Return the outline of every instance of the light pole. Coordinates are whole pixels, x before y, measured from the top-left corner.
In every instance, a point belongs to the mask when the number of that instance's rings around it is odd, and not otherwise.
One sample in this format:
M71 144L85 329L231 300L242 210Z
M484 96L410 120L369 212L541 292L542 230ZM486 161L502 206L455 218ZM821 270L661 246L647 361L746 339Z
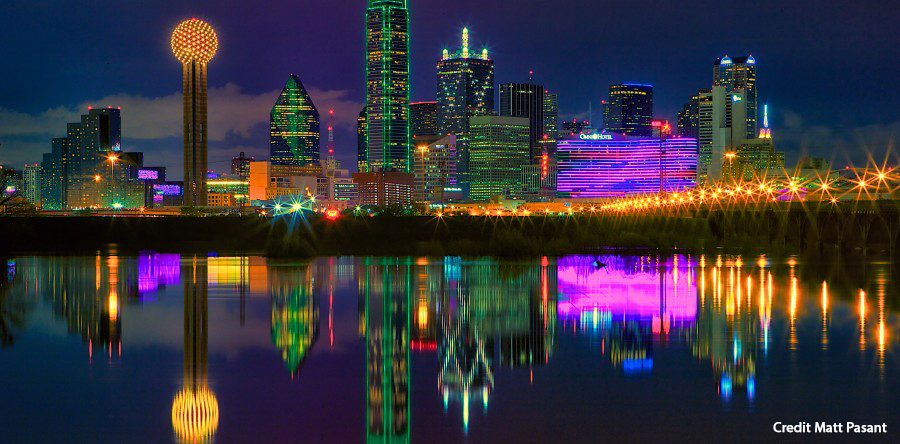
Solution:
M112 208L116 202L112 192L113 188L113 183L115 175L114 170L115 164L118 159L118 155L114 154L110 154L107 159L110 163L110 176L108 190L110 197L110 208Z

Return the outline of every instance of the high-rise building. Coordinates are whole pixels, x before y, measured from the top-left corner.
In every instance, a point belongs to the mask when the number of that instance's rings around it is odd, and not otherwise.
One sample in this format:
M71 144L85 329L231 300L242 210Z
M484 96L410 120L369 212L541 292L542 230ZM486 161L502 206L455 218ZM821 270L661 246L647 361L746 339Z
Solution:
M390 171L411 172L409 105L409 23L407 0L368 0L366 19L367 28L366 39L367 66L366 70L367 140L367 163L370 171Z
M592 136L582 135L558 141L558 173L557 192L561 197L582 198L604 198L623 197L628 195L678 191L694 187L697 162L695 140L686 138L641 138L609 134L597 134Z
M757 136L758 128L758 118L757 69L757 62L752 55L731 58L727 56L714 60L713 75L713 86L724 86L726 93L741 92L745 104L746 112L741 121L745 129L744 139L752 139ZM737 122L733 126L740 126Z
M205 206L207 197L206 178L208 157L207 65L216 53L218 43L216 34L210 24L195 18L184 21L174 29L171 39L171 47L176 58L183 64L183 117L184 139L184 206Z
M474 200L487 200L496 196L513 197L520 195L523 186L522 181L523 167L531 163L531 119L520 117L477 116L471 118L470 125L470 197Z
M367 107L363 107L359 114L357 122L357 138L358 160L358 172L368 172L368 152L367 129Z
M559 128L559 112L558 95L545 90L544 94L543 109L543 131L541 143L544 152L554 155L556 150L556 141L558 140Z
M121 117L119 108L90 108L88 114L82 115L79 123L68 123L66 137L53 139L50 153L44 154L39 173L41 186L40 193L43 208L55 210L74 208L136 208L145 205L144 184L138 174L143 167L143 154L121 152Z
M415 139L414 169L415 183L413 197L416 202L428 202L443 201L443 192L445 188L457 186L456 159L456 135L423 137Z
M608 98L604 103L604 131L611 134L623 134L633 136L648 137L652 135L651 121L653 117L653 85L631 84L626 83L610 85Z
M438 136L437 121L437 102L416 102L410 104L411 124L411 132L414 139L422 137ZM419 145L418 140L413 145Z
M764 113L763 124L757 138L741 140L728 151L724 153L722 178L730 180L752 180L775 176L781 177L786 173L785 164L785 153L775 149L772 133L768 123L768 106L764 104Z
M231 165L231 174L238 177L245 178L249 177L250 171L250 162L256 161L254 157L246 157L244 152L240 152L239 156L233 157Z
M700 136L699 122L700 118L700 105L701 95L710 93L709 89L700 89L696 94L692 95L691 99L684 105L682 110L678 112L677 132L678 130L678 136L692 138L699 140Z
M457 170L460 182L466 182L469 162L469 122L471 117L476 116L490 115L494 113L494 62L489 58L486 48L479 53L471 53L469 46L469 29L463 28L462 46L459 52L452 54L448 50L444 50L442 57L437 64L437 119L438 135L455 135L457 142Z
M273 164L282 165L305 165L318 163L320 158L320 115L312 100L298 76L291 74L270 113L270 157Z
M529 148L530 158L536 160L540 158L542 153L541 143L544 133L544 87L540 85L511 83L500 85L500 116L515 117L523 117L529 119L529 135L530 139Z
M33 204L41 204L41 168L39 164L26 164L23 173L23 193L27 201Z

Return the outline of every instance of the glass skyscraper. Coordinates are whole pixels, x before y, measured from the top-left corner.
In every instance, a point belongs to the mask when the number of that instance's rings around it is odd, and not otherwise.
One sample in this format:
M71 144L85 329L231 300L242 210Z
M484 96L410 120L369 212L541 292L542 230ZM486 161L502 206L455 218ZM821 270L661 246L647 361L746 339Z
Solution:
M463 40L461 50L453 55L446 49L437 64L437 121L438 133L442 135L456 135L457 145L457 171L460 182L467 182L470 157L469 150L469 123L471 117L489 115L494 112L494 63L489 57L486 49L476 54L470 52L468 31L466 27L463 31Z
M523 191L523 167L531 163L530 150L530 119L515 117L479 116L471 118L470 127L470 179L471 185L470 196L472 200L481 201L490 199L495 196L516 197Z
M715 59L713 73L713 86L725 86L725 93L743 93L746 103L746 114L745 118L746 134L745 139L753 139L757 137L758 129L758 115L757 72L757 62L752 55L731 58L727 56Z
M368 172L368 157L367 134L367 107L364 106L359 114L357 122L357 138L358 160L358 172Z
M367 141L367 163L370 170L410 172L411 166L409 105L409 24L407 0L368 0L366 19L366 43L367 65L366 69Z
M320 157L320 115L313 102L298 76L292 74L289 78L270 113L270 154L271 162L276 165L303 165L318 164Z
M613 134L623 134L631 136L651 137L652 133L651 122L653 118L653 85L629 84L614 84L609 87L609 98L604 104L604 131Z
M411 119L412 119L411 129L412 135L414 139L438 135L436 119L437 111L437 102L417 102L410 104Z
M544 87L540 85L511 83L500 85L500 116L523 117L529 119L529 133L530 139L529 148L530 158L536 162L542 156L542 149L541 142L543 138L545 124L544 119Z

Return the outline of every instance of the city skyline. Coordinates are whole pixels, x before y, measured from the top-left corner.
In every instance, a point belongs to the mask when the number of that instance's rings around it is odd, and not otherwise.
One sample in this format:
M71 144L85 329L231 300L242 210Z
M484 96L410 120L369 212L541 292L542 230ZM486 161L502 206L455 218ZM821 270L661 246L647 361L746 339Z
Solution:
M892 14L870 14L862 7L845 19L821 11L818 18L801 16L798 4L774 17L761 9L748 15L759 25L751 31L726 32L714 41L698 36L679 34L670 48L653 48L645 41L604 43L602 36L582 35L580 46L563 37L576 37L576 25L556 38L539 41L545 33L519 33L524 41L512 39L512 18L496 13L501 5L485 4L477 18L451 15L467 9L465 0L447 18L426 3L410 2L412 101L434 100L434 57L445 47L454 47L463 26L475 29L497 63L496 83L526 82L529 68L535 69L535 81L560 95L560 118L586 118L589 99L593 106L593 123L597 127L602 113L599 102L610 83L643 82L654 84L656 115L675 122L675 114L699 87L708 87L708 66L717 56L752 54L760 61L760 104L769 103L772 125L779 135L779 147L788 153L790 165L810 143L816 154L833 160L836 165L847 163L845 154L831 155L840 143L856 165L865 161L864 147L881 154L897 125L892 106L896 92L862 87L893 71L891 58L870 55L888 49L892 30L869 25ZM244 23L241 6L219 9L156 4L136 24L132 18L111 25L112 36L97 43L91 35L68 43L40 35L19 48L3 48L0 57L18 57L27 62L36 54L51 55L91 47L104 57L86 53L83 58L59 57L58 68L68 73L62 82L44 87L44 74L29 76L22 72L6 72L0 109L0 162L18 167L38 161L38 153L48 151L50 138L61 136L58 125L83 113L87 104L122 106L127 127L124 150L146 152L149 163L168 165L176 180L181 158L177 140L179 120L158 114L181 98L170 57L165 48L166 34L183 16L195 14L215 26L223 44L210 79L210 169L226 171L229 160L239 151L265 158L267 113L286 74L300 70L319 108L336 108L337 158L348 165L354 164L355 122L362 103L362 34L358 24L364 13L364 5L329 12L328 18L312 24L317 33L326 29L342 31L325 41L289 48L276 42L279 29L265 25L272 12L263 10L259 19ZM803 25L809 20L851 28L856 35L818 35L814 41ZM70 11L63 6L38 15L37 20L53 21L60 14L99 13L88 6L85 11ZM672 8L662 4L645 22L662 26L661 33L678 27L656 16ZM709 17L729 6L708 6L678 13ZM586 13L600 10L587 2L570 1ZM3 23L1 36L22 28L19 23ZM863 60L879 69L848 70ZM268 61L267 69L243 69L262 60ZM608 51L611 44L628 45L629 51ZM522 5L526 11L545 2L533 0ZM241 38L251 26L259 35ZM290 7L315 12L322 6ZM839 92L826 88L835 83L846 87ZM571 17L568 24L584 23L585 18ZM52 35L68 27L63 24L48 32ZM799 35L806 45L789 41ZM271 47L254 52L263 42ZM34 61L35 66L48 66L45 61ZM866 111L841 113L841 109Z

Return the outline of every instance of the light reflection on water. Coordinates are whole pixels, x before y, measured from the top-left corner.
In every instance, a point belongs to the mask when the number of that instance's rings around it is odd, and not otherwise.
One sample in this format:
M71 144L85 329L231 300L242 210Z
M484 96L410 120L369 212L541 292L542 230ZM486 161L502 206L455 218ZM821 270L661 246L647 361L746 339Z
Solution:
M691 437L742 424L747 435L770 439L771 419L857 421L899 417L900 408L889 400L896 391L898 304L889 263L866 263L828 268L795 260L777 261L761 256L576 256L522 260L442 258L323 258L305 261L273 261L260 257L227 257L148 253L121 257L113 253L86 257L26 257L10 261L0 299L2 344L0 374L11 387L0 423L15 436L38 440L228 442L280 440L402 442L541 440L595 441L602 437L633 439L666 436L678 422L679 434ZM54 427L41 427L31 412L40 408L60 412ZM656 426L645 421L656 414L668 417ZM554 421L524 421L541 415Z

